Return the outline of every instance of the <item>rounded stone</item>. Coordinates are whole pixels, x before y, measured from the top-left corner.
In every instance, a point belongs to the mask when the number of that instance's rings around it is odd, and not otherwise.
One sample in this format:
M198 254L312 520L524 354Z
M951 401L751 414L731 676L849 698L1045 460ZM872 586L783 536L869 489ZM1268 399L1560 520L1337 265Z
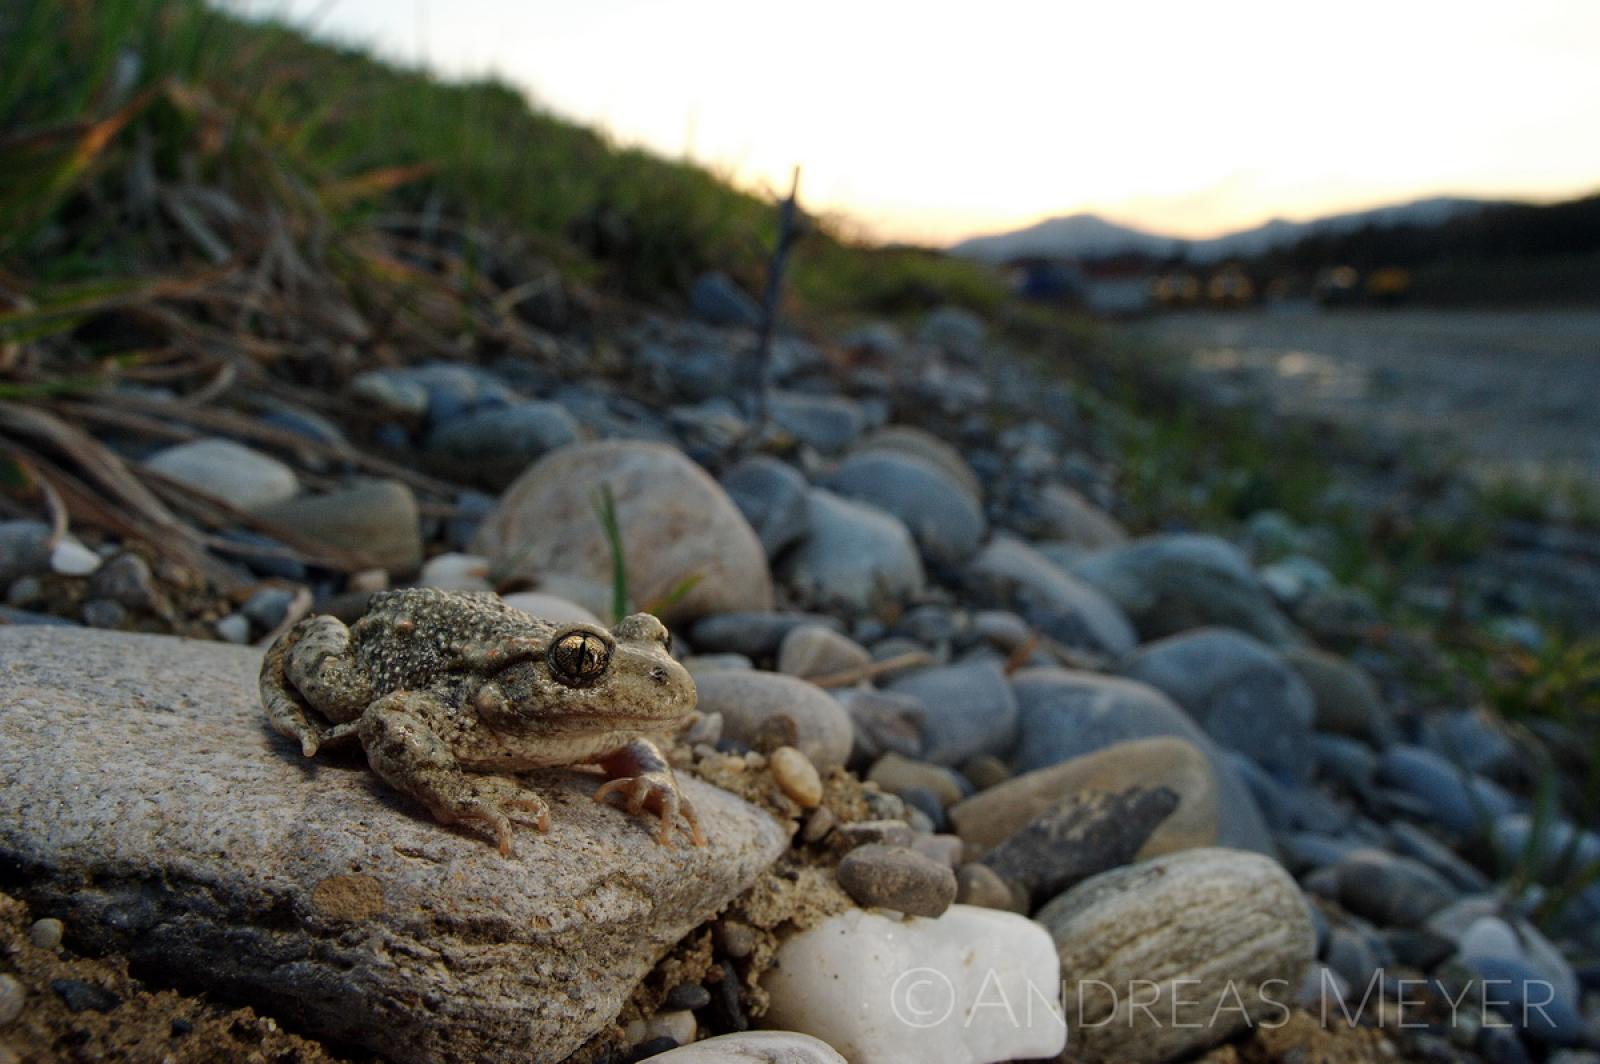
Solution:
M600 780L585 772L548 769L528 781L551 805L550 832L518 829L512 855L501 856L483 834L441 826L423 809L378 785L366 770L309 771L298 751L264 727L259 695L260 651L201 641L88 630L0 628L0 776L21 806L47 813L39 822L0 816L0 849L29 867L28 899L160 981L198 971L247 1000L279 1002L306 1034L401 1062L503 1057L507 1045L533 1046L552 1059L563 1059L608 1026L657 959L753 884L789 844L781 827L766 813L689 775L678 779L704 826L707 846L658 846L648 821L592 800ZM441 935L438 918L446 909L452 925L473 933Z
M1212 624L1240 629L1272 645L1290 645L1294 632L1259 582L1247 558L1235 546L1213 535L1183 534L1151 536L1091 554L1073 566L1073 572L1118 603L1146 640Z
M112 558L95 571L88 584L87 593L91 596L112 600L129 609L156 611L162 608L162 597L156 586L154 576L148 562L137 554L125 552Z
M1310 690L1275 650L1248 635L1228 629L1204 628L1165 638L1143 646L1122 671L1124 675L1163 691L1187 712L1217 743L1246 755L1280 782L1298 784L1309 778L1313 762L1311 735L1315 711Z
M1016 606L1029 623L1060 642L1119 658L1133 651L1137 642L1135 631L1120 607L1103 593L1059 567L1029 545L1010 536L996 535L966 568L965 581L981 597L989 598L995 605Z
M1196 849L1166 855L1089 878L1044 906L1034 917L1051 932L1069 990L1069 1012L1079 1020L1071 1060L1150 1064L1189 1055L1228 1038L1247 1025L1282 1021L1287 1003L1314 961L1315 934L1305 901L1293 880L1277 862L1259 855L1223 849Z
M890 751L875 761L866 778L888 791L896 794L916 788L925 789L935 797L941 808L962 800L963 791L954 774L947 768L908 758Z
M61 945L64 933L64 924L57 918L42 918L31 925L29 933L30 942L37 948L45 950L54 950Z
M999 661L979 659L909 672L892 680L887 689L893 694L915 698L916 706L909 714L921 732L923 759L940 765L954 765L980 754L1008 754L1016 741L1017 706L1015 697Z
M509 605L522 611L532 617L561 624L587 623L604 625L598 616L582 606L563 598L543 592L517 592L503 596L503 600Z
M390 416L409 420L422 418L429 410L429 391L424 385L408 376L403 370L379 369L361 373L351 380L348 389L350 395L364 406L372 407Z
M913 456L936 467L961 488L976 503L981 505L983 498L982 487L976 475L958 450L932 434L912 426L895 424L878 429L865 436L854 450L855 454L879 451Z
M251 632L249 619L241 613L232 613L218 620L214 627L220 637L226 642L238 645L249 643Z
M291 468L278 460L227 439L205 438L175 445L159 451L145 461L146 467L199 492L221 500L239 509L254 510L290 499L299 491L298 479Z
M9 974L0 974L0 1027L10 1024L20 1016L27 996L25 987L17 978Z
M723 736L756 749L772 749L788 744L806 754L820 774L843 766L850 753L852 730L850 720L844 709L822 689L797 678L775 673L747 670L722 670L697 675L698 707L703 714L720 713L724 721Z
M1290 647L1284 651L1284 658L1305 683L1313 699L1316 728L1320 731L1385 740L1393 730L1375 683L1364 670L1328 653L1309 647Z
M1132 787L1163 787L1178 795L1178 807L1160 824L1138 852L1140 860L1181 850L1215 845L1218 835L1219 813L1216 778L1206 754L1192 743L1173 736L1126 741L1006 780L956 804L948 812L957 833L970 844L985 848L995 846L1062 801L1086 792L1121 793Z
M812 809L820 804L823 791L822 782L816 768L803 752L791 746L781 746L769 755L769 764L774 777L781 790L803 808Z
M805 602L864 612L882 604L906 599L922 593L926 579L917 548L908 530L898 518L880 509L815 488L807 494L808 532L804 539L788 553L780 571L783 580Z
M1027 500L1032 518L1028 532L1039 539L1056 541L1079 549L1094 550L1118 546L1128 541L1127 533L1114 518L1088 501L1078 492L1064 485L1053 483L1045 485L1035 496Z
M1139 682L1082 671L1052 668L1031 668L1018 671L1011 679L1019 704L1019 735L1012 768L1022 773L1100 750L1123 741L1164 736L1185 739L1206 754L1216 780L1219 813L1218 842L1223 846L1273 853L1271 837L1254 798L1205 732L1161 691Z
M53 573L70 576L87 576L95 573L102 567L102 560L99 555L72 537L68 536L61 539L50 552L49 567Z
M963 776L980 792L1002 784L1013 777L1009 768L1003 760L993 755L984 754L973 757L962 763L960 770Z
M860 404L846 397L813 395L794 392L773 392L768 396L767 411L772 423L802 443L824 454L836 454L850 447L866 426L866 414Z
M771 609L772 587L765 554L756 535L723 490L706 473L676 449L656 443L620 440L568 445L548 455L524 473L508 488L479 528L472 548L506 569L509 576L538 577L555 571L607 586L612 578L613 563L607 537L596 512L596 492L608 485L614 499L631 596L638 606L650 605L668 623L720 612Z
M936 465L910 454L868 451L856 453L845 460L826 482L830 489L846 497L869 503L897 516L906 526L930 563L955 565L976 553L988 526L979 503Z
M433 557L423 564L417 582L421 586L456 591L483 591L492 590L490 579L492 568L489 559L474 555L451 552Z
M871 664L872 656L866 649L847 637L827 627L818 625L805 625L791 629L778 646L777 667L779 672L803 678L826 676L863 668Z
M840 862L837 871L838 883L862 906L888 908L913 916L938 917L954 902L957 888L954 872L949 866L908 848L869 843L851 850Z
M905 919L852 908L786 940L761 980L772 1004L763 1022L821 1037L851 1061L956 1064L1049 1058L1061 1052L1067 1036L1057 1004L1060 991L1059 965L1047 931L1023 916L970 906L953 906L938 919Z
M765 1030L723 1035L694 1043L648 1058L658 1064L847 1064L846 1060L824 1041L797 1032Z
M804 536L807 526L807 481L799 471L778 459L765 455L753 455L737 463L721 476L721 485L755 530L769 558L773 558Z
M321 542L366 556L373 564L396 573L408 573L417 569L423 557L417 502L410 488L396 479L362 480L323 495L303 497L263 508L260 515Z
M51 527L43 522L28 520L0 521L0 585L6 585L22 577L44 573L50 569L51 549Z
M527 401L511 406L478 410L442 423L429 434L426 445L428 456L444 474L490 490L500 490L514 481L529 465L553 450L580 439L580 426L563 407L553 402Z
M956 872L958 903L1005 911L1018 911L1018 898L1007 883L988 865L978 862L969 862L960 866Z

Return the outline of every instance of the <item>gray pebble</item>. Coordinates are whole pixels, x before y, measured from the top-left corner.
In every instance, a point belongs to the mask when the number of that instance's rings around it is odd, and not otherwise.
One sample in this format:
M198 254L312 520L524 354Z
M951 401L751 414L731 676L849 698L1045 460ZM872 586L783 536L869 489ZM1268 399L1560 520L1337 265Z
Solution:
M294 598L294 592L280 587L266 587L254 593L240 611L260 628L269 632L276 629L283 620Z
M50 918L44 918L34 922L30 929L29 935L31 943L36 947L45 950L56 950L60 945L63 938L64 927L60 919Z
M1053 806L997 846L983 860L1008 882L1019 884L1034 902L1042 903L1090 877L1131 862L1158 826L1178 807L1178 794L1167 788L1132 788L1118 794L1085 791Z
M71 576L86 576L95 572L102 564L101 557L84 545L71 538L65 538L56 545L50 556L50 569L59 574Z
M810 814L801 830L800 835L803 842L814 843L820 841L832 831L836 823L836 818L830 809L826 806L820 806Z
M29 520L0 521L0 582L8 582L22 576L43 573L50 568L50 526L42 522Z
M927 821L933 831L943 830L945 822L944 808L939 795L926 786L911 786L898 790L899 796L911 807L912 811L920 813Z
M7 603L11 606L25 609L39 602L43 594L43 583L39 578L31 575L21 577L11 583L6 596Z
M243 614L235 613L227 616L216 622L215 629L221 638L230 643L242 645L248 643L250 639L250 626L249 621Z
M9 1024L20 1016L26 996L26 990L19 980L8 974L0 975L0 1027Z
M941 915L955 900L957 889L955 874L951 868L909 849L873 843L858 847L845 856L836 870L839 883L857 902L865 906L880 906L911 915L934 917Z
M992 755L980 754L964 762L961 767L961 774L979 791L986 790L1010 779L1012 775L1009 769L1001 759Z
M756 935L751 927L741 922L733 921L724 921L718 927L718 937L722 952L731 958L742 959L749 956L754 950L756 943Z
M714 746L721 740L723 728L723 718L721 713L703 714L689 729L684 738L691 745L703 744Z
M875 843L893 846L910 846L914 836L912 829L905 821L897 819L860 821L838 826L836 837L844 847L849 848Z
M711 994L701 985L685 983L675 987L666 995L664 1006L669 1009L678 1010L694 1010L702 1008L711 1002Z
M127 609L116 601L96 598L85 601L79 611L84 623L93 628L114 629L120 626L127 617Z
M78 979L57 979L50 982L50 989L60 997L70 1012L74 1013L89 1010L100 1012L109 1012L121 1004L121 1000L115 993L104 987Z
M1017 900L1008 884L990 866L977 862L970 862L963 865L956 871L957 891L956 899L959 903L1006 911L1017 911Z
M92 598L111 600L131 610L158 611L162 599L156 588L152 571L145 559L133 553L122 553L113 558L92 575L88 583L87 591Z

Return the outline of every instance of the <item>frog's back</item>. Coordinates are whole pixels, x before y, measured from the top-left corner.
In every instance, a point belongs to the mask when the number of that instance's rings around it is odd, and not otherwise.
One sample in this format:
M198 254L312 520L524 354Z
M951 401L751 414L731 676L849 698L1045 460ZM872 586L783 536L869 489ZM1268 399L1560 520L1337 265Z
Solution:
M370 600L367 613L353 630L357 658L374 684L374 693L380 695L393 690L425 688L445 673L462 671L464 655L510 638L547 636L555 627L510 606L492 592L455 592L429 588L413 588L375 593Z

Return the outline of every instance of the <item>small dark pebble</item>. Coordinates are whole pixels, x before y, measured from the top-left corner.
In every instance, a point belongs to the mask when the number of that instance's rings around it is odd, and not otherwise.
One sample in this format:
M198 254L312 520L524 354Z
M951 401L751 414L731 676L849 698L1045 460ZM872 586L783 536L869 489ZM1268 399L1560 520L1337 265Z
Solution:
M1485 1026L1479 1030L1476 1048L1487 1064L1531 1064L1532 1057L1516 1033L1508 1027L1496 1026Z
M170 1028L171 1036L175 1038L184 1036L192 1032L194 1028L192 1022L183 1017L173 1018L170 1024Z
M739 1033L749 1029L749 1021L743 1010L739 995L739 977L732 962L724 960L721 965L722 978L711 986L711 1000L708 1004L704 1017L709 1027L717 1033Z
M919 786L911 786L898 791L899 797L909 805L923 812L933 824L936 833L945 829L945 811L939 798L930 788Z
M679 1047L678 1042L669 1036L659 1036L636 1045L625 1059L630 1062L635 1062L651 1058Z
M836 818L830 809L826 806L821 806L813 811L806 821L800 832L801 840L808 843L818 842L832 831L836 823Z
M98 985L75 979L57 979L50 982L50 988L62 999L69 1011L76 1013L86 1010L108 1012L120 1005L121 999L111 991Z
M711 1003L711 993L702 985L685 983L674 987L665 997L665 1008L672 1010L698 1010Z

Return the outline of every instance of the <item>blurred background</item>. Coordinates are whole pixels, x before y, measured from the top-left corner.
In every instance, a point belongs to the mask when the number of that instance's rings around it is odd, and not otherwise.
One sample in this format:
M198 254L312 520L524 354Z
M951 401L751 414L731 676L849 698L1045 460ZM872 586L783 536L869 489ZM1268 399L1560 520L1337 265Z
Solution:
M664 5L615 0L576 5L484 0L229 0L225 8L254 19L275 19L450 79L494 80L615 143L700 166L738 188L766 195L786 190L792 167L803 167L803 203L848 238L934 249L993 268L1022 297L1133 323L1135 334L1179 351L1225 402L1260 401L1402 434L1435 435L1493 477L1589 482L1600 459L1600 137L1600 7L1556 0L1518 6L1354 3L1333 10L1267 3L1121 5L998 2L982 9L909 3L785 5L704 0Z

